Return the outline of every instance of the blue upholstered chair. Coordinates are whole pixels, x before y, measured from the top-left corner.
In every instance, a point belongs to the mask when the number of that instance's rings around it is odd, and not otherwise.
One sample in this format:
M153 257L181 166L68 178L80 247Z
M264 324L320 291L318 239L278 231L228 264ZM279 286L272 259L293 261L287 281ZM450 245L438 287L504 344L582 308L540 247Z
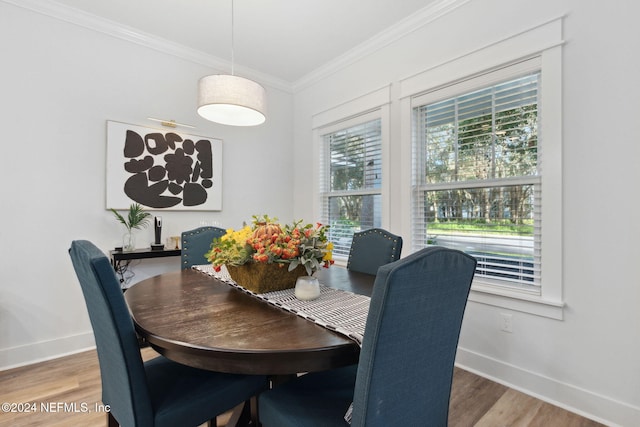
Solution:
M393 263L380 267L375 282L360 356L359 364L335 370L307 374L261 394L259 400L259 414L263 427L348 426L343 417L353 401L352 423L353 427L424 426L446 426L455 358L462 320L476 264L475 259L459 251L438 247L429 247Z
M186 269L190 268L194 265L207 264L207 260L204 258L204 254L208 252L214 239L223 236L227 231L219 227L205 226L187 231L181 233L182 244L181 251L181 269Z
M266 377L258 376L225 374L197 369L173 362L161 356L143 363L132 321L118 281L109 260L98 248L88 241L73 241L69 253L83 292L95 338L101 374L103 403L110 406L109 425L136 426L197 426L210 420L214 420L216 416L255 396L267 386Z
M402 238L387 231L379 228L372 228L360 232L354 233L348 260L347 269L350 270L375 275L379 267L385 264L396 261L400 258L402 247Z

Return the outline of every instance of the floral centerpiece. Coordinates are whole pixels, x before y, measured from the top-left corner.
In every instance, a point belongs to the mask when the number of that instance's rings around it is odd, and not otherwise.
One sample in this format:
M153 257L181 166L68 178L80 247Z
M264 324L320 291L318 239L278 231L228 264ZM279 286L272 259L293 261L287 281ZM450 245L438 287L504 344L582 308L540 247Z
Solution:
M277 224L277 219L265 215L253 217L252 226L246 226L239 230L228 229L225 235L214 240L210 251L205 255L212 264L215 271L220 271L224 264L233 280L242 286L258 293L290 288L295 285L296 278L305 275L311 275L322 267L328 268L333 262L332 253L333 245L327 238L326 234L328 227L319 223L315 224L303 224L302 220L285 225Z

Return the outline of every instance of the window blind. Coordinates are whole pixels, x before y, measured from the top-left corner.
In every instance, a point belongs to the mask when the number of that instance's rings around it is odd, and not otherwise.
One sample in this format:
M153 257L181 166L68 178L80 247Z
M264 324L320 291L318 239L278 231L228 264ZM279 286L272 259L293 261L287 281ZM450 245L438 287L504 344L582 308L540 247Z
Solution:
M321 170L322 187L321 191L323 220L330 225L329 238L334 244L334 256L347 258L350 249L353 233L362 230L380 226L381 208L382 150L381 119L375 119L323 135L323 150Z
M413 110L414 167L413 172L412 242L415 250L433 244L461 249L478 259L476 278L510 286L540 286L541 208L541 178L538 151L538 92L540 73L537 72L448 98L416 106Z

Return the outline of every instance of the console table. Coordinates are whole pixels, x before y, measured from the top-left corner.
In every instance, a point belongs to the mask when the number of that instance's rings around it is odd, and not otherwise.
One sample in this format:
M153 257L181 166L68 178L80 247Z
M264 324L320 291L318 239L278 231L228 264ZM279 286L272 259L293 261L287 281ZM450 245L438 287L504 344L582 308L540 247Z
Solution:
M125 283L124 274L132 260L166 257L181 256L181 249L172 249L152 250L149 248L142 248L124 252L119 250L113 250L109 251L112 266L113 266L116 272L120 277L120 284Z

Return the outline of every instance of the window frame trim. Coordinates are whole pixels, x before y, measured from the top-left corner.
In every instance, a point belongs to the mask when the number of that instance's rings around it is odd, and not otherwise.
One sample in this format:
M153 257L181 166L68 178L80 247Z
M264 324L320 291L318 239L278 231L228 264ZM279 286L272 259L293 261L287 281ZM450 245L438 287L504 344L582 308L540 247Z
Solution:
M414 165L413 128L413 108L423 96L459 84L475 85L471 79L484 76L490 80L492 76L487 74L514 65L514 72L522 64L526 66L532 58L539 58L538 68L541 72L540 93L542 143L539 148L541 157L542 211L543 236L541 250L542 279L539 295L506 286L496 286L475 278L469 298L470 301L529 313L560 320L564 317L562 274L563 257L562 240L562 44L562 21L561 17L455 58L400 82L401 106L401 127L403 146L402 206L411 206L415 187L413 180ZM413 240L411 208L403 216L402 232Z
M315 169L316 178L314 182L317 195L314 199L314 212L316 217L322 218L324 197L328 194L336 194L345 192L333 193L321 190L321 188L328 188L328 172L320 169L326 166L328 153L324 143L324 136L330 133L378 119L380 120L381 132L381 167L382 179L380 189L347 190L348 195L358 195L381 194L381 223L383 228L389 228L390 214L389 192L390 184L389 170L390 166L390 130L389 126L390 116L390 96L391 86L387 85L381 88L313 115L312 120L312 126L313 140L316 147L314 151L316 156ZM336 264L346 266L347 258L335 257Z

